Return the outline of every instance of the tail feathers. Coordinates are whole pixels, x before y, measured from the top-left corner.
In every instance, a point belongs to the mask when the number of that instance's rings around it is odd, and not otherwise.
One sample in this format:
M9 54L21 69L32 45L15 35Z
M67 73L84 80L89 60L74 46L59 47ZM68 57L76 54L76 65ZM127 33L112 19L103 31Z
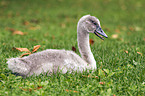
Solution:
M23 76L26 76L29 72L30 70L29 66L20 60L22 58L10 58L12 59L8 59L7 64L8 64L8 68L14 73L17 73Z

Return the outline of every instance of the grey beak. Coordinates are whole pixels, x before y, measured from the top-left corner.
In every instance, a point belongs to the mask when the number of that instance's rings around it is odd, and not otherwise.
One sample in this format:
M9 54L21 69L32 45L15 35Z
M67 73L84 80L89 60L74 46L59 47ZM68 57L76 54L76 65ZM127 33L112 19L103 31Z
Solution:
M103 36L107 38L109 37L105 34L105 33L100 26L97 26L97 28L94 33L96 34L94 35L96 35L100 38L104 40L104 39L102 36ZM99 35L103 35L101 36Z

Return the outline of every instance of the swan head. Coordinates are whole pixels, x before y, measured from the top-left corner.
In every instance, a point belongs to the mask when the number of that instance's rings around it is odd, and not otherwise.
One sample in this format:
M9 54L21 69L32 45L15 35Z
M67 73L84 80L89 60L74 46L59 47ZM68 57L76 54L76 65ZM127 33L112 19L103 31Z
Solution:
M84 16L80 19L78 23L78 27L82 27L81 28L84 32L93 33L100 38L104 40L103 36L107 38L108 38L108 37L102 29L100 23L99 19L93 16L89 15L86 15Z

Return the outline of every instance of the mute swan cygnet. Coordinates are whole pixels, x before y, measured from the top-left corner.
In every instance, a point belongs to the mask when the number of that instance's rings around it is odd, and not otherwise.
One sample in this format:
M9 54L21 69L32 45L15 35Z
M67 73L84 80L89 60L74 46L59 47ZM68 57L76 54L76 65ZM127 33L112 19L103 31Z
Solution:
M54 72L55 73L59 70L57 69L61 70L62 73L66 73L67 71L71 73L73 71L82 72L82 71L87 69L89 70L93 70L97 68L96 66L96 62L90 48L89 39L89 33L93 33L102 39L105 39L101 36L103 36L107 38L107 36L102 29L101 29L99 20L96 17L88 15L84 15L78 22L77 29L77 38L79 51L81 55L81 57L72 51L62 50L53 49L49 49L39 52L20 58L12 58L7 61L8 67L12 72L18 74L22 76L30 76L34 74L37 75L44 73L50 74Z

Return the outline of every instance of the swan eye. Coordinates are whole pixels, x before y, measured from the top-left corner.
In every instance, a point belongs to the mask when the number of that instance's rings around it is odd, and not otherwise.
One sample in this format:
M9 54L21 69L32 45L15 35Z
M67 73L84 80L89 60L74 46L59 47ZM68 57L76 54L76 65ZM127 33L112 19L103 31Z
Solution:
M91 20L90 21L95 25L97 25L97 23L95 21Z

